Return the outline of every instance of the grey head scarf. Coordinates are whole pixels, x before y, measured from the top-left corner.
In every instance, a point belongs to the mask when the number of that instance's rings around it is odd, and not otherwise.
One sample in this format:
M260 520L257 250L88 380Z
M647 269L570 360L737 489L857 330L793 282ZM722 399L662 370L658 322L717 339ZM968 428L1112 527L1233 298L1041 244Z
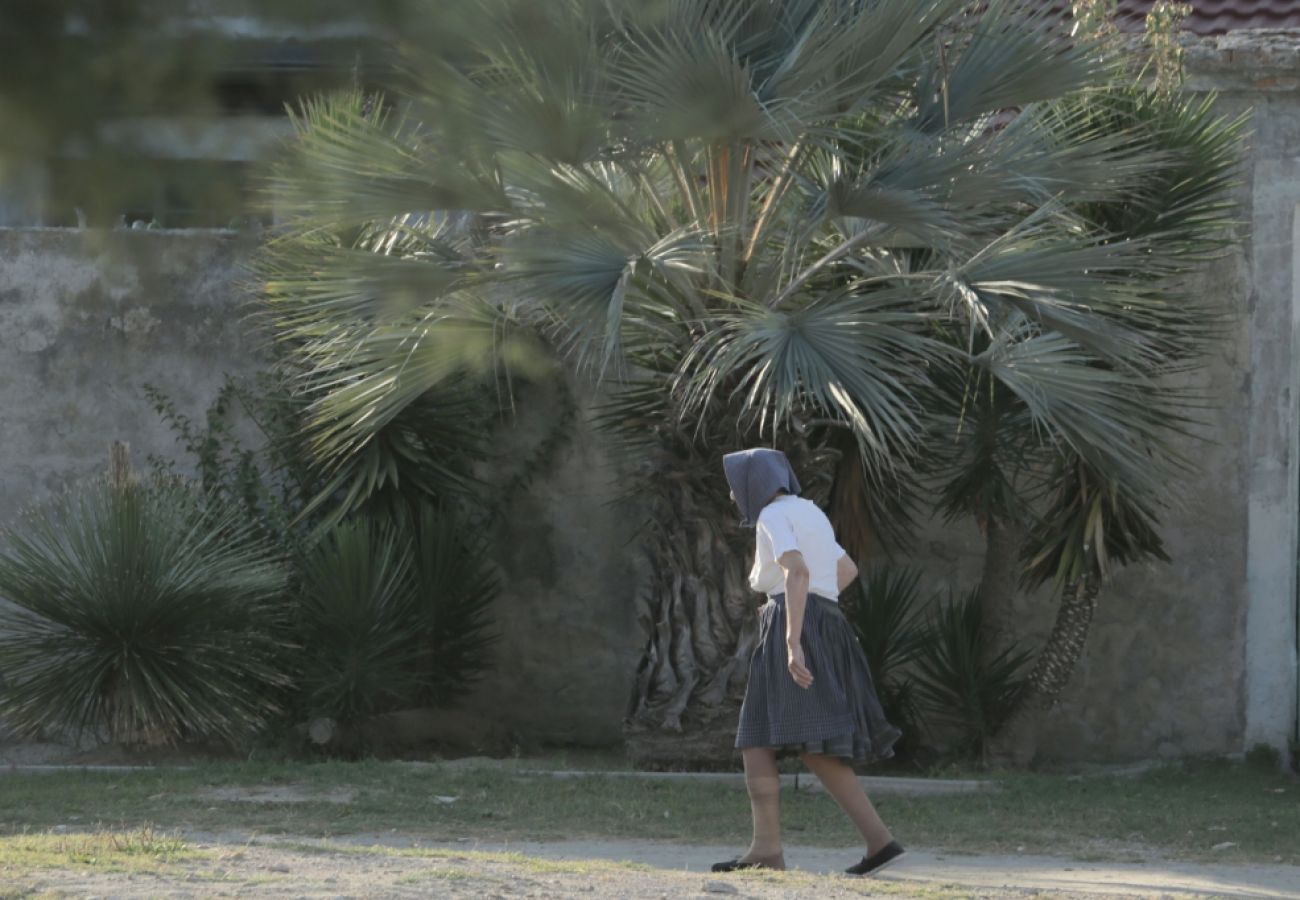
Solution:
M800 493L800 485L787 457L782 451L765 448L753 448L726 454L723 458L724 470L729 484L742 513L742 527L755 527L759 513L779 489L795 495Z

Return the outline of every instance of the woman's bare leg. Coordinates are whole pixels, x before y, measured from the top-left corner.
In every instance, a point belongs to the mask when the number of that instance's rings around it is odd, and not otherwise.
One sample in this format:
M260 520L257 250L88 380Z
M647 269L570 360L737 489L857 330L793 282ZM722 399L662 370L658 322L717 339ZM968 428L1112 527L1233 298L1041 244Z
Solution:
M775 751L770 748L743 748L742 753L744 764L746 785L750 799L753 821L753 835L750 849L739 859L743 862L753 862L776 868L785 868L783 856L779 823L779 802L780 780L775 759Z
M801 760L814 773L861 833L869 854L879 850L893 840L893 836L869 800L852 768L840 759L819 754L801 754Z

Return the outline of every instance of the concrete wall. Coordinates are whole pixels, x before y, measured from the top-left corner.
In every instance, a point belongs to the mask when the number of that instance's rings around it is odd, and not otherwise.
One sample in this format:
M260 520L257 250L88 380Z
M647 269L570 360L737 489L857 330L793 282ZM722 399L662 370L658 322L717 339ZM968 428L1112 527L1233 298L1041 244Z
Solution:
M1246 188L1251 229L1240 281L1234 282L1247 320L1247 352L1243 357L1248 432L1224 435L1245 456L1245 491L1233 503L1246 506L1246 602L1243 610L1242 747L1264 742L1285 751L1288 739L1297 735L1300 695L1297 689L1297 601L1296 580L1298 501L1297 437L1300 432L1297 390L1297 339L1300 316L1300 284L1296 276L1298 254L1296 213L1300 200L1300 33L1279 32L1229 35L1196 43L1189 50L1191 88L1218 91L1220 105L1227 110L1253 108L1253 136ZM1230 392L1227 401L1242 399Z
M635 593L644 575L644 561L635 544L638 510L620 499L616 461L584 420L592 400L569 387L578 409L571 431L554 458L524 490L512 492L494 535L505 588L496 606L501 638L495 649L497 667L467 699L466 707L503 720L510 730L526 741L598 745L622 744L621 727L643 641L636 619ZM505 459L519 459L534 452L552 431L556 412L563 404L553 385L524 385L515 399L518 418L500 433L498 449ZM499 481L504 472L488 473Z
M252 349L240 332L234 310L240 250L230 237L211 232L83 231L52 229L0 229L0 413L4 436L0 448L0 521L7 522L23 507L76 480L106 470L110 443L116 439L129 442L136 467L144 467L148 454L175 455L174 436L148 404L142 388L150 382L170 393L183 413L200 416L228 372L243 373L253 367Z
M258 368L255 344L240 323L242 264L251 247L227 231L100 231L0 228L0 524L9 524L22 509L81 479L105 472L112 440L129 442L135 467L145 468L149 454L178 459L184 451L151 407L142 389L147 382L165 389L183 414L200 419L228 374L246 374ZM630 548L634 516L612 504L616 474L579 414L573 436L528 489L515 495L496 536L505 587L495 611L502 637L496 648L497 670L484 679L465 706L501 722L521 740L616 744L639 648L632 598L636 554ZM536 395L545 388L526 385L517 399L518 419L501 437L506 460L534 453L536 442L548 434L555 398ZM487 467L482 474L492 481L511 477L509 469Z

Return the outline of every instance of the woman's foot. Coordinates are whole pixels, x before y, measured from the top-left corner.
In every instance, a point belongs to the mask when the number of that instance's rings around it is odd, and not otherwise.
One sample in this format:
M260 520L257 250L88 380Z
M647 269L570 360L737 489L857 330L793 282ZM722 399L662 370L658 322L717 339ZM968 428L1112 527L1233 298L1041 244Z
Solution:
M727 872L737 870L758 868L784 870L785 866L782 852L775 856L763 857L743 857L713 864L710 871L717 872Z
M892 840L873 854L866 856L857 864L845 870L848 875L860 875L871 874L879 871L902 855L905 850L896 841Z

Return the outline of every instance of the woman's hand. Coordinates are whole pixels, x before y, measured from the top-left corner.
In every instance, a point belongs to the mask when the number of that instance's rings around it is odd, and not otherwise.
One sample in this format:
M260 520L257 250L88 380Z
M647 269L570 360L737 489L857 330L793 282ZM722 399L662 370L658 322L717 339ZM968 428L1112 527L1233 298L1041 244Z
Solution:
M810 579L810 574L802 554L797 550L787 550L777 560L785 571L786 641L788 660L787 668L797 685L806 689L812 684L813 678L806 665L800 641Z
M813 677L806 665L803 650L799 643L787 644L788 662L788 670L798 686L805 689L809 688L813 681Z

